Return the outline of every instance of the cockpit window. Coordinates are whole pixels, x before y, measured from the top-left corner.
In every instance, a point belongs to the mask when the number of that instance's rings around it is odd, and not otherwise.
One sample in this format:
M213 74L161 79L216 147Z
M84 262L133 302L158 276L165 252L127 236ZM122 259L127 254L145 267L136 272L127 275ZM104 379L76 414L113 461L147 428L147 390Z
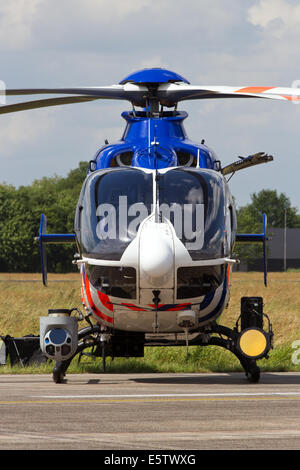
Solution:
M225 235L226 231L224 214L225 192L223 180L220 175L210 170L196 169L177 169L168 171L159 178L159 195L161 214L171 221L174 226L177 236L182 242L188 250L192 260L212 259L226 256Z
M177 299L181 299L199 297L213 293L221 284L224 280L225 269L223 263L222 265L212 266L183 267L177 269Z
M111 161L110 163L110 167L117 167L130 166L132 165L133 151L126 151L128 152L123 152L114 156Z
M167 170L147 171L131 167L122 167L95 171L88 176L78 204L76 220L78 221L76 231L83 255L99 259L116 261L120 260L126 248L137 235L141 222L153 213L154 207L159 207L162 222L167 218L173 225L177 236L188 251L193 261L222 258L230 254L232 225L230 215L227 189L222 175L213 170L196 168L176 168ZM155 191L152 184L156 185Z
M136 235L140 224L151 212L151 207L153 200L153 191L152 174L148 174L140 170L123 168L107 171L99 171L91 175L87 181L83 196L80 223L80 241L83 254L100 259L119 260L127 247Z

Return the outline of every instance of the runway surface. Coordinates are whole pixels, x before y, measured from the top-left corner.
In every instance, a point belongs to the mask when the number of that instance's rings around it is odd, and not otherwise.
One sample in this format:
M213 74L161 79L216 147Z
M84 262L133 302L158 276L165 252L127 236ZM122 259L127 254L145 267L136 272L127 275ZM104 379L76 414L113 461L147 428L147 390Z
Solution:
M105 449L110 456L113 450L218 450L300 449L300 373L262 373L260 384L249 384L242 373L227 374L69 374L64 384L55 384L49 375L0 375L0 449L34 450L39 449Z

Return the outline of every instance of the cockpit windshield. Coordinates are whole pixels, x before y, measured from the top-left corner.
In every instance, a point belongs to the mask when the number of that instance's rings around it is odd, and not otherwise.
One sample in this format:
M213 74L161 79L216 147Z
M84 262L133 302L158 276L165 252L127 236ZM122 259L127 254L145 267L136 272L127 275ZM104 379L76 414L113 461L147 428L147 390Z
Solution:
M226 257L229 251L230 225L227 220L230 213L227 209L228 204L226 188L223 177L215 171L196 168L175 168L167 170L152 170L145 171L141 169L123 167L96 171L90 174L87 178L77 210L78 230L82 252L85 256L112 261L120 260L123 253L130 243L136 236L141 223L145 219L152 213L155 207L159 207L161 221L170 220L174 227L177 236L185 246L193 261Z
M189 252L193 260L212 259L220 257L224 257L226 251L225 240L226 235L225 226L225 191L223 178L215 171L199 169L185 169L177 168L166 172L159 178L159 195L161 214L170 220L173 224L177 235Z
M80 241L84 255L92 256L99 259L119 260L126 248L136 235L140 224L151 212L151 207L153 200L153 179L152 174L131 168L116 169L96 172L87 179L82 202L83 209L80 216Z

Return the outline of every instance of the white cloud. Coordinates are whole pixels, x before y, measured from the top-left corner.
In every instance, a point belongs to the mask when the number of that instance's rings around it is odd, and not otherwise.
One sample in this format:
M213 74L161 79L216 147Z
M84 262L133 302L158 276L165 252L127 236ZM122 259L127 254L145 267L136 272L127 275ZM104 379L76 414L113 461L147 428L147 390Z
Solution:
M4 50L19 49L25 49L32 40L32 27L37 16L39 6L41 5L44 0L10 0L6 2L1 2L0 7L0 49Z
M63 28L68 33L71 24L75 22L80 33L80 24L85 23L87 31L90 26L103 26L103 24L120 23L129 16L138 12L151 4L151 0L128 0L124 1L106 0L85 0L84 2L80 0L7 0L0 3L0 50L23 50L28 46L33 44L39 42L39 38L34 32L41 32L39 25L47 32L49 39L56 40L55 29Z
M44 137L54 124L53 114L53 110L43 110L42 114L34 111L28 112L21 112L9 115L0 115L0 142L2 143L0 151L0 159L3 161L12 155L16 152L20 152L22 149Z
M96 12L100 14L108 15L116 20L120 20L126 18L127 16L142 10L153 3L152 0L129 0L123 1L111 2L111 0L85 0L84 4L84 8L89 7ZM81 2L77 2L78 6Z
M260 0L258 4L251 7L248 11L248 18L251 23L256 26L260 26L263 28L268 29L275 37L281 37L285 34L300 34L300 4L292 4L285 0Z

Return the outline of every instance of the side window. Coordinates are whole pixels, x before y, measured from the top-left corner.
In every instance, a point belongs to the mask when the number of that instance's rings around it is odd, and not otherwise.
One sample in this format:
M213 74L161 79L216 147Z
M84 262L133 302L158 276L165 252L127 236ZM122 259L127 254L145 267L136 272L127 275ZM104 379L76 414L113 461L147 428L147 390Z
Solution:
M178 166L182 166L195 167L197 166L197 160L196 156L186 151L182 150L176 150L177 157L178 161Z
M80 240L82 252L87 255L100 259L119 260L127 246L136 235L140 222L150 214L153 201L153 181L152 174L147 174L142 171L131 168L117 168L104 171L100 170L91 174L84 189L84 194L82 198L82 205L85 210L81 211L81 218L78 210L78 222L80 226Z
M232 232L232 206L227 206L226 210L225 231L225 237L226 251L225 255L228 256L230 252L231 248Z
M114 156L111 161L110 163L110 167L116 167L131 166L132 164L133 152L131 151L127 151L129 152L124 152Z
M231 250L234 242L235 235L237 222L236 221L236 214L235 209L231 204L228 208L228 223L226 220L226 229L228 233L228 236L229 250Z

